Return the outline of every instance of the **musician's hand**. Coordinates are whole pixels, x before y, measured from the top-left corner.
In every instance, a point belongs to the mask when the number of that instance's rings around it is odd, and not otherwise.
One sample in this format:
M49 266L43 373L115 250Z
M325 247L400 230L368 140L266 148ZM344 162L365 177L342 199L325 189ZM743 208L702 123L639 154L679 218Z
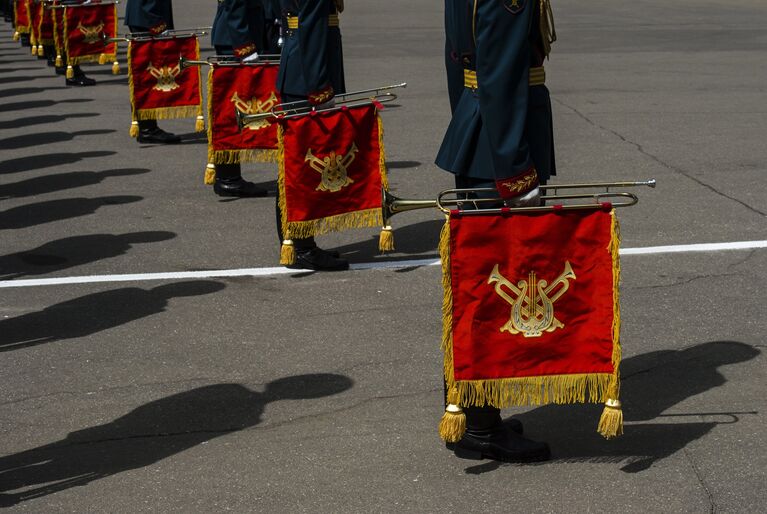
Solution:
M253 53L247 56L242 59L242 62L247 63L254 62L258 60L259 56L258 52L253 52Z
M506 200L505 203L508 207L535 207L541 205L541 196L539 187L535 187L534 189L524 195L518 196L511 199Z
M333 98L328 101L321 104L316 107L319 110L325 109L329 109L335 107L335 99Z

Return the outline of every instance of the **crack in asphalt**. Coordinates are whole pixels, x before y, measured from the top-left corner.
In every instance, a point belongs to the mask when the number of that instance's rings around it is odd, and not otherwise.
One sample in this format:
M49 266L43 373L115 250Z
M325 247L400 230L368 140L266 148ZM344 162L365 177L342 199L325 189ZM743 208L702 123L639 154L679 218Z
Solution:
M661 159L657 156L648 152L642 145L627 138L618 132L602 125L594 121L574 107L566 103L559 99L552 99L557 103L570 110L589 124L605 132L612 134L622 141L635 147L640 153L669 170L683 176L705 188L717 195L739 204L750 211L763 217L767 217L766 213L738 199L718 190L714 187L688 173L683 169L666 162Z
M698 275L687 279L678 281L668 284L645 286L641 286L629 288L625 288L628 290L632 290L637 291L658 289L674 287L686 285L698 280L715 278L738 277L743 276L738 273L727 273L725 274Z
M718 508L715 502L713 494L707 486L696 465L689 450L683 447L682 452L689 464L699 484L705 493L709 503L709 512L712 514L718 513Z

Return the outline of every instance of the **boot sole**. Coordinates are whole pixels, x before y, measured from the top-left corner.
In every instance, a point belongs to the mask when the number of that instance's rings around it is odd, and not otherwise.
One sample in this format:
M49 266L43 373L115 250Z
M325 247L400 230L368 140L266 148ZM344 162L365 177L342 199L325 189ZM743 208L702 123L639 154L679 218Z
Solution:
M468 460L480 460L487 459L510 463L527 463L548 461L551 457L550 452L513 457L500 456L476 450L467 449L462 447L455 446L453 450L456 457Z

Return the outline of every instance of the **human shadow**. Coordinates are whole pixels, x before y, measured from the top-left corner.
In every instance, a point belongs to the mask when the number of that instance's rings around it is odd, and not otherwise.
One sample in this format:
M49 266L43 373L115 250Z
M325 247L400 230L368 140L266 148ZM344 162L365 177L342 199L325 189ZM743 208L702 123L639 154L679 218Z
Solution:
M444 222L440 220L430 220L394 228L394 235L397 253L409 255L418 254L426 254L423 258L435 256L436 258L440 232ZM345 257L357 262L365 262L373 259L377 262L384 262L390 260L397 260L402 257L382 257L379 247L379 235L371 235L369 239L334 248Z
M49 306L41 310L10 318L0 320L0 352L16 350L54 342L85 337L112 328L165 311L171 298L206 295L223 290L226 286L221 282L200 280L166 284L150 289L127 287L94 293Z
M152 170L145 168L121 168L105 170L97 172L72 172L60 173L29 179L14 183L4 185L0 185L0 199L7 198L22 198L27 197L97 184L108 178L144 174Z
M75 163L88 158L104 157L117 154L115 151L105 151L94 151L74 153L55 153L43 154L0 161L0 174L6 174L22 172Z
M404 169L415 168L419 167L422 163L418 161L402 160L400 161L387 161L386 164L387 169Z
M5 280L16 279L29 276L34 276L72 268L93 262L126 254L136 244L153 243L172 239L177 236L174 232L158 231L145 231L120 234L97 234L69 237L51 241L28 251L18 252L0 256L0 277Z
M0 140L0 149L17 149L61 142L70 141L79 136L100 135L116 132L114 129L95 129L72 132L46 132L20 135Z
M717 368L748 361L760 355L760 350L744 343L729 341L716 341L696 345L680 350L656 351L625 359L621 366L622 380L621 397L626 425L624 435L608 442L596 434L595 427L603 406L596 405L552 406L541 407L517 416L524 424L527 432L533 432L532 437L547 440L551 445L556 460L574 462L604 462L622 464L621 471L631 473L646 471L655 463L678 452L694 441L708 434L715 426L737 423L742 415L754 415L757 411L735 412L724 409L719 412L697 412L667 413L665 412L689 398L726 384L726 379ZM494 470L503 465L494 462L468 467L466 473L476 474Z
M2 76L0 79L0 84L3 84L17 82L29 82L37 79L42 77L36 76L7 76L9 77Z
M53 200L20 206L0 212L0 229L20 229L60 220L93 214L96 210L106 205L120 205L142 201L144 197L123 195L93 198L76 198Z
M25 110L39 108L45 108L52 107L58 104L71 103L79 103L92 102L94 99L86 98L71 98L73 99L55 100L38 100L0 104L0 112L10 112L20 110Z
M99 116L99 113L70 113L72 114L58 115L49 115L35 116L23 118L18 118L0 123L0 129L14 129L37 125L48 125L68 120L69 119L95 117Z
M354 381L345 375L321 373L285 377L267 383L262 393L236 383L221 383L196 388L147 403L110 422L73 432L56 442L0 458L0 492L19 491L8 494L0 494L0 506L10 506L131 470L145 467L216 438L254 427L261 423L265 407L270 403L283 400L311 400L339 394L353 387Z
M0 68L0 73L9 73L21 71L33 71L41 69L37 67L26 67L6 68L2 67L4 68ZM27 88L30 89L34 89L47 90L42 88ZM0 97L6 95L0 93ZM64 89L64 87L59 87L58 89ZM20 89L25 89L23 88L17 88Z

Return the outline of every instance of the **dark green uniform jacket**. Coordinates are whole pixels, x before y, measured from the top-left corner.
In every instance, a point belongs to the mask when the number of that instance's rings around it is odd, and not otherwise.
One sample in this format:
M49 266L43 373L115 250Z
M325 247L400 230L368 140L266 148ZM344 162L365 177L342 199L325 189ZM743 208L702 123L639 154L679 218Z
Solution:
M257 51L261 52L264 45L263 36L265 21L262 0L220 0L212 27L212 44L216 47L227 47L233 49L233 55L240 57L245 57Z
M457 175L479 179L501 180L521 175L534 166L542 183L555 171L551 107L548 89L543 85L529 86L529 68L542 66L545 55L540 27L539 0L445 0L446 28L446 63L453 116L436 159L438 167ZM463 69L460 78L457 70L458 62L463 67L476 72L478 88L474 89L463 87Z
M310 98L322 95L332 89L335 94L344 93L345 89L341 36L339 27L328 27L329 16L337 14L333 0L281 0L285 40L281 55L280 69L277 84L283 98ZM298 29L289 29L286 20L288 16L298 16Z
M126 8L125 23L126 26L145 29L156 34L169 29L173 29L173 20L171 0L128 0Z

